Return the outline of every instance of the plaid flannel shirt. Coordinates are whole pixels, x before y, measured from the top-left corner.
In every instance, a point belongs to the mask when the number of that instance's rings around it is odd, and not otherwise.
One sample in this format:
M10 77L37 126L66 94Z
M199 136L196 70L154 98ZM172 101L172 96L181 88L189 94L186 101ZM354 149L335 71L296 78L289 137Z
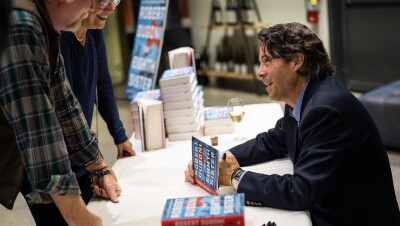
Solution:
M93 132L89 129L78 102L72 92L65 75L64 63L61 55L59 53L55 73L50 72L48 49L41 24L35 15L21 10L13 10L10 16L10 31L7 43L0 62L0 106L12 128L33 190L29 195L31 203L48 203L52 201L49 194L64 195L80 195L80 190L76 178L70 167L70 161L80 165L84 165L94 160L100 156L98 144Z

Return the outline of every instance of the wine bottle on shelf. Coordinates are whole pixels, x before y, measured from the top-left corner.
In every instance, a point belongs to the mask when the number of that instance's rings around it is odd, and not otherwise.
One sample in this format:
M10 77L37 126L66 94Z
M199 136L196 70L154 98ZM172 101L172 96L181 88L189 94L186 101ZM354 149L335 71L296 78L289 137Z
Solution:
M255 74L257 74L257 72L259 68L260 64L259 66L259 51L257 46L254 51L254 52L253 56L254 55L253 59L254 57L253 62L254 62L253 65L253 69Z
M239 50L241 49L235 49L237 50L233 52L234 54L233 53L234 67L234 72L238 74L240 74L241 70L241 65L240 52Z
M198 65L197 70L202 70L204 74L208 68L208 54L206 48L203 48L203 51L200 53L197 52L195 55L196 65Z
M240 55L240 73L244 75L248 73L249 73L246 60L245 53L243 48L241 48Z
M219 72L222 71L222 48L220 44L217 48L216 60L214 65L214 69Z
M199 59L199 68L204 71L206 71L208 68L208 54L206 50L205 49L204 47L203 50L203 51Z
M213 0L212 5L212 10L213 24L216 25L222 25L223 21L221 4L220 5L220 0Z
M251 0L242 0L241 11L242 20L243 24L247 24L250 25L254 24L255 20L255 14L253 6Z
M231 48L227 49L225 49L225 50L227 54L227 58L228 72L234 72L234 64L233 53L233 49Z
M228 72L228 55L226 49L224 49L224 45L221 45L221 71L225 73Z
M238 7L237 0L227 0L226 5L226 14L225 12L226 17L225 20L228 25L236 25L238 21L237 20L237 11Z

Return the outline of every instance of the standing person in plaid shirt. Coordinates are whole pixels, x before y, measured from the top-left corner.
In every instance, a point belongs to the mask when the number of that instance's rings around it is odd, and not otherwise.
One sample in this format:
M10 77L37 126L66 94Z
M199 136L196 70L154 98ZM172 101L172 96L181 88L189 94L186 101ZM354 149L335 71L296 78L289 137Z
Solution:
M0 143L2 147L0 153L0 203L11 210L19 189L30 204L42 204L54 202L58 209L58 213L47 213L48 219L41 219L36 217L36 213L31 209L37 225L55 225L65 224L76 225L101 225L101 219L87 209L81 197L77 179L70 166L71 162L85 167L91 174L92 181L86 186L92 186L95 194L104 198L108 198L113 202L117 202L121 191L116 179L101 155L95 135L90 130L83 115L79 104L72 92L65 75L64 63L59 51L59 30L76 30L82 21L94 7L94 0L13 0L13 8L9 20L9 36L2 54L0 64Z

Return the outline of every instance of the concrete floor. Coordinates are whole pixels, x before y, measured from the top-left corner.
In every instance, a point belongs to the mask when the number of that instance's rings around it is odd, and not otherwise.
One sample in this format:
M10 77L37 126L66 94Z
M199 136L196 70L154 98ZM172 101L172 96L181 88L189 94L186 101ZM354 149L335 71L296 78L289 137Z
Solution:
M226 105L228 99L234 97L241 97L245 104L260 103L271 102L266 95L259 95L247 92L243 92L223 89L218 89L210 87L205 87L204 90L205 106ZM16 202L13 210L8 210L0 205L0 226L30 226L35 224L27 206L22 196L19 195ZM105 158L110 165L114 163L116 159L116 148L104 122L99 115L97 124L94 116L93 126L92 129L98 133L100 147ZM400 152L396 152L388 151L389 158L391 163L392 172L396 191L397 200L400 202ZM130 114L129 102L121 98L118 102L119 111L121 119L123 122L128 136L132 135L132 126ZM124 91L124 87L116 87L117 96L123 96Z

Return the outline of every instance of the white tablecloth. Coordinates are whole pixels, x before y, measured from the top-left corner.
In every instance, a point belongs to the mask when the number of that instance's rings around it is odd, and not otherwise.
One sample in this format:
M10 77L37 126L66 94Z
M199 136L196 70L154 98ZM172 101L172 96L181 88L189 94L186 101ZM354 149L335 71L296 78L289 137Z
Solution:
M87 207L102 218L104 225L130 226L135 225L160 225L162 214L166 199L181 197L205 196L209 194L198 186L194 186L184 181L184 170L191 159L191 140L175 142L167 142L167 148L137 154L137 156L121 159L116 161L113 168L119 179L119 183L123 189L120 198L120 203L116 204L106 200L93 199ZM278 226L307 226L311 225L308 212L302 211L295 212L270 208L250 207L245 206L245 217L246 225L259 226L270 221L275 221ZM241 126L242 133L246 138L251 139L257 134L274 126L276 122L283 114L280 104L256 104L245 106L246 113ZM278 174L293 173L291 161L287 158L244 168L248 170L263 173L274 173ZM239 143L238 141L233 141L235 134L219 135L219 145L215 147L222 152ZM200 138L210 144L208 136Z

